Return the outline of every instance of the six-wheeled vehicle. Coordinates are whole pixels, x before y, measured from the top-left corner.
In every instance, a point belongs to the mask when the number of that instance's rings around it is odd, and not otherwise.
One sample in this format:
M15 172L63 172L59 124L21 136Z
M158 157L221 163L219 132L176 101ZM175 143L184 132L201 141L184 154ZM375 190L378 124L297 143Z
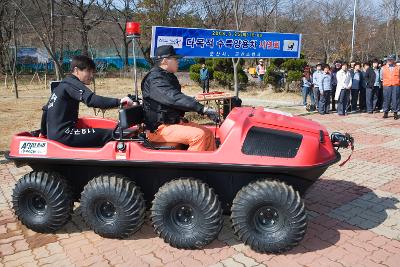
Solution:
M223 212L230 214L234 231L242 241L256 251L278 253L288 250L297 245L304 237L307 223L305 207L301 196L329 167L341 159L338 148L352 146L353 140L349 135L335 133L330 136L325 128L316 122L274 110L246 107L234 108L219 127L209 126L215 133L219 146L217 150L210 152L188 152L183 144L153 143L146 139L142 105L129 108L120 108L118 121L100 118L81 118L76 126L83 128L108 128L114 130L114 140L99 148L85 148L69 147L40 135L37 131L18 133L13 137L8 158L18 166L29 165L33 170L18 181L13 192L13 208L20 221L29 228L38 232L55 232L67 223L72 214L74 201L79 201L83 218L90 227L101 236L111 238L125 238L135 233L144 222L147 207L149 207L151 222L157 234L173 247L187 249L202 248L216 238L223 224Z

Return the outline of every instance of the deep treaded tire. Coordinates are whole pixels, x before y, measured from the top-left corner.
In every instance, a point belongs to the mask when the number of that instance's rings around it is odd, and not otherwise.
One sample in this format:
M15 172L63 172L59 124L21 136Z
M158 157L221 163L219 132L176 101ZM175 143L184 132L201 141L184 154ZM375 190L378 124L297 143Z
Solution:
M145 213L145 204L142 193L135 183L120 175L111 174L102 175L93 179L85 186L81 196L81 205L82 215L88 226L101 236L109 238L124 238L130 236L140 228L144 221Z
M173 247L179 248L190 249L201 248L213 241L217 236L221 228L223 223L221 206L217 196L208 185L197 180L187 179L179 179L167 183L160 188L154 199L151 210L151 218L153 226L157 234Z
M71 192L66 182L58 173L39 171L33 171L20 178L13 191L12 198L13 208L18 219L29 228L37 232L46 233L54 232L58 230L70 220L73 209L73 202Z
M304 204L299 195L299 193L294 191L292 187L280 182L275 181L261 180L252 183L242 188L237 194L233 201L231 217L234 231L243 242L254 250L260 252L280 253L289 250L295 246L303 239L306 229L307 224Z

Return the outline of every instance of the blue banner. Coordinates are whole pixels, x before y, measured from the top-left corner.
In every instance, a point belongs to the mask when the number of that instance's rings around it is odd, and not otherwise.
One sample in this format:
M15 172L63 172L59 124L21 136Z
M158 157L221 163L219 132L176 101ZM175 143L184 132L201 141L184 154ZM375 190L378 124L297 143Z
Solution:
M249 32L229 30L216 30L208 29L188 28L153 26L152 31L151 56L154 57L155 48L162 45L173 45L178 54L193 58L197 57L206 58L299 58L301 47L301 34L285 33L253 32Z

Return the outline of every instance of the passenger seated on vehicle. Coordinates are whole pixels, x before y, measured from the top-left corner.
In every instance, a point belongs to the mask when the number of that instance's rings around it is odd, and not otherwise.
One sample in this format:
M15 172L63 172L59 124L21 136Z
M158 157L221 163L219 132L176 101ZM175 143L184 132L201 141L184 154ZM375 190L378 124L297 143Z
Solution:
M218 114L214 109L204 106L193 98L186 95L181 92L181 86L177 78L174 74L178 71L178 60L181 56L177 55L172 45L165 45L157 48L155 54L155 65L144 78L141 85L143 99L144 119L146 127L149 131L147 134L148 139L153 142L169 142L185 144L189 146L188 151L212 151L216 149L216 145L213 133L210 129L195 123L189 122L184 118L185 112L194 111L206 115L216 122L218 119Z
M107 108L118 107L122 102L132 106L133 102L128 96L121 99L98 96L92 92L89 88L85 86L91 83L95 69L95 64L91 58L81 55L72 57L71 68L71 75L65 78L54 90L47 104L44 108L45 113L43 117L46 118L46 132L48 139L54 140L69 146L78 147L102 147L106 143L112 139L112 129L90 128L76 128L76 122L78 121L79 103L83 101L88 107L103 108Z

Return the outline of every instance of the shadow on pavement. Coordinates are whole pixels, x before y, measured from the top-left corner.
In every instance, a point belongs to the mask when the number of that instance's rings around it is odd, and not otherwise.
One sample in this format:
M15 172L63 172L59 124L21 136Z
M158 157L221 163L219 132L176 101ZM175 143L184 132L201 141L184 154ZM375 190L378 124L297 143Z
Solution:
M379 196L370 189L352 182L341 180L320 179L309 190L306 195L306 207L309 212L309 217L307 233L299 246L284 254L294 254L321 250L336 244L342 238L347 238L358 235L360 231L373 229L383 224L388 217L388 210L398 209L395 205L399 202L398 198Z

